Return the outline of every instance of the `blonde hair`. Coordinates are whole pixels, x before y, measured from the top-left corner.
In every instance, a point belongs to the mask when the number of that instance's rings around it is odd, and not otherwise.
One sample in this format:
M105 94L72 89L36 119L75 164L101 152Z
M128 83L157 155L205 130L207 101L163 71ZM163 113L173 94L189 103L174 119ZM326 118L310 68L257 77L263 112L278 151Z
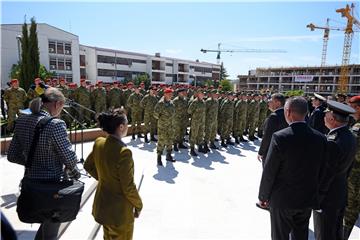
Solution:
M59 89L52 87L46 89L43 95L34 99L30 102L29 107L32 113L35 114L39 113L41 111L41 107L42 107L45 102L45 104L48 102L56 102L58 101L65 102L65 97L62 92Z

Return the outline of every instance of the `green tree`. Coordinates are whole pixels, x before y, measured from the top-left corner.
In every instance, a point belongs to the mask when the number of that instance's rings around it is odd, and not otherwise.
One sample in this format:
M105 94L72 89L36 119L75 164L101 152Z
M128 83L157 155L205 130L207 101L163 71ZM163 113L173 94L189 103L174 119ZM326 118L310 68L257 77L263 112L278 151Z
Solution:
M223 63L222 61L220 68L220 81L223 80L227 79L229 76L227 73L227 72L223 64Z
M33 80L31 77L32 74L29 72L31 71L30 64L30 59L29 44L28 29L27 25L26 20L26 18L22 27L21 49L20 77L19 82L20 82L20 86L26 90L29 88Z
M304 91L302 90L289 90L291 91L286 91L284 94L285 96L290 97L298 96L302 96L304 95Z
M18 64L13 64L9 75L10 79L18 79L18 81L21 77L21 66L19 61Z
M220 85L222 86L222 90L225 91L233 91L233 85L229 80L225 79L223 80L221 80Z
M139 86L141 82L144 82L145 86L145 89L149 89L149 88L151 84L150 78L148 74L146 73L138 75L137 75L135 79L134 80L134 85Z
M54 71L50 72L52 71L47 71L46 67L43 65L41 63L38 71L38 76L42 79L52 78L57 74Z
M36 77L39 77L40 64L39 55L38 41L37 34L37 25L33 16L31 19L30 33L29 40L29 49L30 63L29 61L30 67L30 78L32 82Z

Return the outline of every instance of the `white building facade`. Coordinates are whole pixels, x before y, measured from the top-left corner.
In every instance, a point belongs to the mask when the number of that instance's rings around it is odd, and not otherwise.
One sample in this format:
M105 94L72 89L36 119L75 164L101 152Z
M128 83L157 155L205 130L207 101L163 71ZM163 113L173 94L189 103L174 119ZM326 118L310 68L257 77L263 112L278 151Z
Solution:
M44 23L37 23L38 44L40 55L40 64L44 65L47 70L55 72L57 78L63 77L69 82L74 82L79 84L80 78L84 78L93 83L99 80L106 82L120 81L133 79L138 75L147 73L153 84L189 84L193 82L198 84L207 80L213 80L218 81L220 77L220 65L204 62L186 60L173 58L163 57L158 53L152 55L80 45L78 36ZM1 24L1 85L4 86L10 79L10 73L13 64L17 64L21 55L21 46L22 24Z
M71 82L80 80L79 55L79 37L73 34L49 25L47 24L39 23L37 26L37 30L38 44L40 56L40 64L44 65L47 70L55 72L57 77L62 77ZM1 62L1 86L5 85L10 79L10 73L13 64L17 64L21 56L21 46L22 24L0 24L1 32L1 46L0 50Z

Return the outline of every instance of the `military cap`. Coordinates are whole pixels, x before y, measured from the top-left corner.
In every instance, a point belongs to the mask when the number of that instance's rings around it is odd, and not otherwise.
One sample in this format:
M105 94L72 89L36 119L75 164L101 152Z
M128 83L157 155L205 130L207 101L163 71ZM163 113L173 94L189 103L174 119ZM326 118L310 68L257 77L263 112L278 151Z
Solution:
M81 81L79 82L85 82L87 80L83 78L79 80Z
M60 81L61 82L65 82L65 79L64 78L60 78L59 82Z
M129 82L128 81L127 86L133 86L133 82Z
M321 101L326 101L326 98L320 95L321 94L314 93L314 97L311 99L315 98Z
M102 84L104 82L102 80L98 80L97 84Z
M358 96L352 96L354 97L350 98L349 103L360 103L360 95L356 95Z
M171 88L166 88L164 91L164 93L173 93L173 89Z
M140 83L141 87L142 86L146 84L143 82Z
M18 82L18 79L12 79L10 83L12 84L13 83Z
M178 88L177 91L178 93L186 91L186 89L184 88Z
M354 109L348 105L336 101L330 100L328 100L327 103L328 107L327 108L324 112L328 112L331 111L337 114L341 115L345 117L356 112L355 109Z

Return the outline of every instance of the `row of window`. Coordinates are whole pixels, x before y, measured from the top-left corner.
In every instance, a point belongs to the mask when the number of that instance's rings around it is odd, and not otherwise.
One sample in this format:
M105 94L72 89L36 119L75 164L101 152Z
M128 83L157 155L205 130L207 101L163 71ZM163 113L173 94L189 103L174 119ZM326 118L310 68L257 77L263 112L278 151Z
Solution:
M71 59L57 58L50 58L50 70L59 70L72 71L72 61Z
M56 73L54 77L58 79L64 78L67 82L71 82L73 81L73 77L72 74L62 74Z
M49 53L60 54L70 55L72 54L71 43L67 43L59 41L49 41L48 43Z
M141 74L147 74L144 72L126 71L116 70L102 69L98 69L98 76L112 77L116 75L116 77L128 77L133 75L134 74L138 75Z
M146 64L146 60L140 60L136 59L124 58L116 57L116 58L111 56L97 55L97 62L102 63L118 64L123 65L132 65L132 63L139 63Z

